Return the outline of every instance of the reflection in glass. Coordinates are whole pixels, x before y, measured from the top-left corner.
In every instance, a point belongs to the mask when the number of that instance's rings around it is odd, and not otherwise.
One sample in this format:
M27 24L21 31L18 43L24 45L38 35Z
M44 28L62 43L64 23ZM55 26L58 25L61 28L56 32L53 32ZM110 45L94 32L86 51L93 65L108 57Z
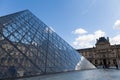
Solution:
M28 10L24 10L24 11L19 12L9 15L1 17L0 18L0 45L0 76L1 74L0 78L8 78L13 77L28 76L42 74L46 74L60 72L76 70L82 69L81 66L82 64L82 67L87 66L86 68L94 68L94 67L90 62L88 65L84 65L87 64L84 60L88 62L85 58L82 62L82 60L81 55L77 52L65 41L60 37L45 24L41 21L29 11Z

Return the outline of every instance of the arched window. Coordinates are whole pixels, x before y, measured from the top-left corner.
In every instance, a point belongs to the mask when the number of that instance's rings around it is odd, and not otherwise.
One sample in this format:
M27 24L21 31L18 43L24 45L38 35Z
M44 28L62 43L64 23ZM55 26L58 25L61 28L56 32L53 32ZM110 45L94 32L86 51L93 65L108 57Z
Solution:
M116 64L116 59L113 59L113 64Z

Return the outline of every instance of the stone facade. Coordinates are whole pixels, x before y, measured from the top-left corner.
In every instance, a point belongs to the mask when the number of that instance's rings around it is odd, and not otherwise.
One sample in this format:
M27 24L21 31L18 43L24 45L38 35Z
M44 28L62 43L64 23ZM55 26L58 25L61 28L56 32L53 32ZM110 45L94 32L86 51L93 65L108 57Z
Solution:
M120 45L110 45L109 38L106 39L105 37L99 37L101 38L97 39L97 41L95 45L96 46L92 48L80 49L76 50L79 52L93 64L97 67L100 68L100 67L105 68L116 68L114 67L118 68L120 63Z

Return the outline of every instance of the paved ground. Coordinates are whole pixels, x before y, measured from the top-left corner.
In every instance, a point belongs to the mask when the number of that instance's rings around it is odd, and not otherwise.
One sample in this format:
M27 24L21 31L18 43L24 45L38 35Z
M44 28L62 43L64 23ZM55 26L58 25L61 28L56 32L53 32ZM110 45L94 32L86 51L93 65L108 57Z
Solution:
M63 73L49 75L45 76L41 76L29 78L27 79L28 78L22 79L19 80L120 80L120 70L112 69L104 69L106 70L102 69L96 69L94 70L86 70L73 72Z

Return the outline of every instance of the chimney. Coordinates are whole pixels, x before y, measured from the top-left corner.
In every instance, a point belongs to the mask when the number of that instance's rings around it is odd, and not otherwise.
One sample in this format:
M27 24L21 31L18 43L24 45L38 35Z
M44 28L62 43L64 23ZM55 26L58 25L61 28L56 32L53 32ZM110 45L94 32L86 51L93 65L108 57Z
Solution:
M107 37L107 41L109 42L109 37Z
M98 42L98 39L95 40Z

